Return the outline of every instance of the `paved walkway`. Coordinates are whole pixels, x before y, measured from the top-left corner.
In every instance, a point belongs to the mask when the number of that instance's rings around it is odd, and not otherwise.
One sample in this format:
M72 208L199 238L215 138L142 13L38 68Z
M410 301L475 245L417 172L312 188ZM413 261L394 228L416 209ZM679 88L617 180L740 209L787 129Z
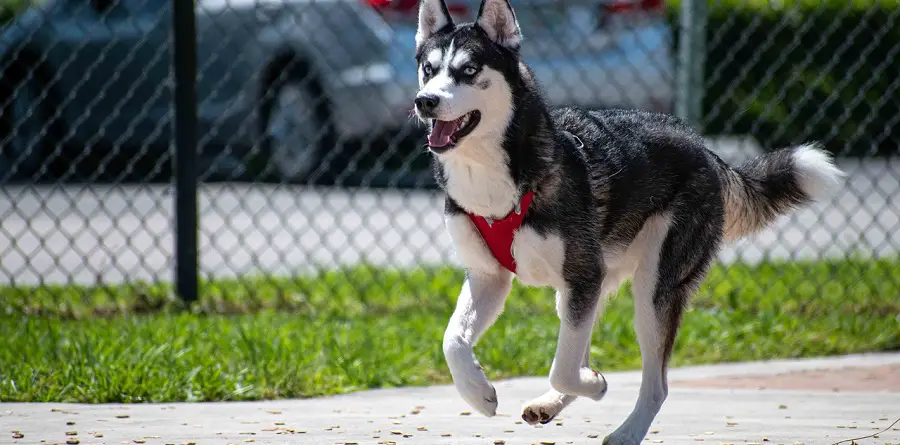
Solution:
M611 390L603 401L576 400L556 421L538 428L522 423L518 415L521 404L547 390L546 378L527 378L496 382L500 403L498 417L488 418L472 413L451 386L379 390L318 399L238 403L136 405L0 404L0 444L123 444L311 444L554 444L597 444L627 416L636 398L640 377L638 372L606 373ZM900 417L900 353L792 361L776 361L672 369L670 395L645 443L680 444L827 444L877 433ZM859 444L900 444L900 422L876 437L855 441Z

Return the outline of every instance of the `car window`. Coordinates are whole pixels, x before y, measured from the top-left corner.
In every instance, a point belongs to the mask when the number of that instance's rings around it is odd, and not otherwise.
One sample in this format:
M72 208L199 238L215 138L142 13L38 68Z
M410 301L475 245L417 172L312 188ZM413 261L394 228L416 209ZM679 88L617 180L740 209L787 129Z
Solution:
M171 0L118 0L130 13L161 13L168 10L171 4Z

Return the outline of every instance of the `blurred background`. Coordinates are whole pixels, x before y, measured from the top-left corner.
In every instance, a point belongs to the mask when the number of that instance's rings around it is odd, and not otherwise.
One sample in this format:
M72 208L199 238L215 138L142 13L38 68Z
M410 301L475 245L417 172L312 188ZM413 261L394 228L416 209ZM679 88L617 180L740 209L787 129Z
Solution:
M528 1L512 1L526 40L522 50L554 105L640 108L683 115L700 129L715 152L736 163L772 149L813 140L821 141L848 176L844 187L829 199L782 219L769 230L725 248L697 301L688 337L710 342L709 351L695 349L699 361L900 348L900 170L895 164L900 148L900 4L891 0L642 0ZM416 0L196 0L196 65L197 207L199 311L218 315L269 309L329 321L327 315L398 316L415 307L434 310L437 339L463 277L442 224L442 199L433 182L422 126L409 116L417 85L414 55ZM70 319L164 312L180 304L173 288L177 252L174 162L176 155L173 0L0 0L0 304L12 345L39 349L38 336L13 328L33 316ZM758 347L735 328L736 349L724 353L712 344L734 313L742 313L771 347ZM477 0L447 0L456 19L471 20L479 8ZM543 301L552 319L552 294L516 288L523 301ZM356 376L358 385L379 386L394 381L371 376L378 364ZM783 350L785 336L801 331L811 318L823 323ZM25 400L20 384L11 390L9 374L0 395ZM499 366L498 373L532 373L542 369ZM423 334L434 357L439 368L439 342ZM121 389L103 400L129 400ZM501 351L522 351L520 346L504 342ZM303 386L290 394L327 391ZM431 378L409 374L400 384Z

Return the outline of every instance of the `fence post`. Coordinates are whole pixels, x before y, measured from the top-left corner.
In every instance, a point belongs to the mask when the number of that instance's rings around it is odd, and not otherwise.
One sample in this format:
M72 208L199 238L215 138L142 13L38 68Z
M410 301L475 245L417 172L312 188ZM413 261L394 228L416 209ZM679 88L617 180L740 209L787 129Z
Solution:
M175 247L176 292L187 303L198 299L198 207L196 166L197 160L196 47L195 1L189 0L172 0L173 28L172 42L173 52L172 60L174 71L174 110L175 160L175 203L176 225Z
M705 45L707 17L707 0L681 0L680 22L677 73L677 91L676 114L697 127L698 131L702 131L701 125L702 115L702 104L704 89L704 69L706 49Z

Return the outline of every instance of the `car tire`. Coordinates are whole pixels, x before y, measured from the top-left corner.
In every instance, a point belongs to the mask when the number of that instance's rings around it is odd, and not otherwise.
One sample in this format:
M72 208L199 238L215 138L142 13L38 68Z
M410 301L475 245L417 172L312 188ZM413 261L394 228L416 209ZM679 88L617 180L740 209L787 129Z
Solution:
M324 101L317 82L296 73L286 79L273 81L266 90L262 104L260 115L262 122L261 128L268 151L268 159L274 172L279 180L292 183L308 181L317 173L323 159L323 147L329 139L328 126L329 107Z

